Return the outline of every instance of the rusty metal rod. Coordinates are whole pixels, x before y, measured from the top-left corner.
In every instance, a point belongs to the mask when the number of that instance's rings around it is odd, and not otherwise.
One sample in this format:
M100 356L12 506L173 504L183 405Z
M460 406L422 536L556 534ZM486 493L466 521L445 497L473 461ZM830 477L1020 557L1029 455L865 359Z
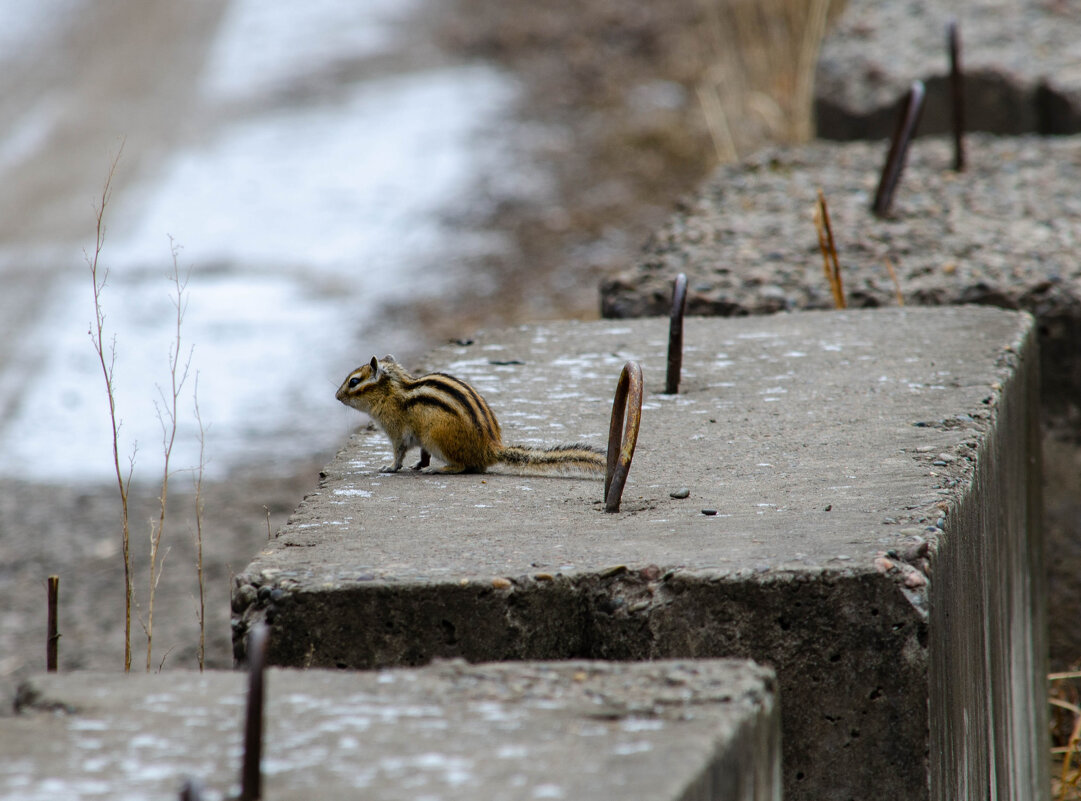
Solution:
M872 207L874 214L881 217L887 214L892 203L893 195L904 168L907 152L922 113L926 91L923 83L917 80L913 82L905 100L903 110L893 137Z
M947 26L947 38L950 66L950 86L953 136L954 140L954 170L959 172L965 169L964 129L965 129L963 72L961 62L961 46L957 21L951 19Z
M817 193L815 220L820 248L823 258L824 272L837 309L845 309L847 306L836 247L826 200L823 192L820 188Z
M638 362L628 361L621 370L613 403L607 454L607 467L604 492L605 512L614 513L619 511L622 494L636 446L640 426L643 391L643 382L641 366Z
M240 801L256 801L261 798L261 762L263 723L265 661L269 636L266 625L261 623L253 627L248 634L247 651L249 674L249 687L245 725L245 732Z
M58 597L59 575L50 575L47 580L47 641L46 666L47 672L56 672L58 668L58 643L59 639L58 626Z
M686 305L687 279L685 273L681 273L676 276L673 286L673 297L670 315L670 325L665 394L678 394L682 366L684 318Z

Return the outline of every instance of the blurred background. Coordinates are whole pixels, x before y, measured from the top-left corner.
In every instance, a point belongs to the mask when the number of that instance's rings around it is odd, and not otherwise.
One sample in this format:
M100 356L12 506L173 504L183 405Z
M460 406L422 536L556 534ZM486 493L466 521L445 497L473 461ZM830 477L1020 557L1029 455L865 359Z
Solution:
M229 666L229 581L318 480L318 470L361 419L332 396L345 373L374 354L394 353L409 363L437 342L512 322L597 316L599 279L631 263L645 238L716 165L769 142L798 142L810 136L814 64L824 29L840 5L826 0L673 0L665 3L577 0L524 3L502 0L314 0L305 4L225 0L146 4L135 0L0 0L0 423L0 683L11 683L43 664L45 576L61 574L61 669L122 667L123 588L118 499L106 386L88 334L96 314L87 257L93 257L98 208L114 161L100 262L106 343L115 342L114 388L124 469L133 456L132 517L137 600L142 599L146 522L157 508L162 461L160 409L176 332L172 267L186 280L180 354L192 360L178 411L166 560L155 613L155 641L164 666L193 667L196 638L193 471L206 448L204 559L208 583L208 665ZM203 440L194 414L196 375Z

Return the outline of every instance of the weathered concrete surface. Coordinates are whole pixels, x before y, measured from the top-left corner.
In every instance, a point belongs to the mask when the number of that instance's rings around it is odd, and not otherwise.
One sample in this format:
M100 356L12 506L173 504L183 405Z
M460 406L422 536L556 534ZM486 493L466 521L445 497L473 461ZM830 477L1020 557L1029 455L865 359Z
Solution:
M370 673L272 670L268 673L264 760L264 799L279 799L606 799L780 801L780 733L773 672L748 662L719 660L623 664L588 662L470 666L461 663ZM20 717L6 720L0 732L0 798L24 801L64 799L173 799L186 777L199 778L209 799L237 796L247 676L239 673L172 673L165 675L75 673L35 677L19 690Z
M811 216L818 188L827 197L849 305L857 306L896 305L895 288L885 262L893 263L906 304L932 305L974 303L1028 310L1036 316L1040 335L1042 410L1046 430L1044 463L1047 542L1056 559L1049 564L1052 660L1061 669L1081 659L1081 535L1081 337L1081 236L1076 221L1081 210L1076 188L1081 184L1081 137L1054 138L970 136L968 171L953 173L950 143L942 139L916 139L889 218L877 219L869 210L886 150L883 144L823 143L762 153L741 164L724 167L650 239L637 266L603 284L602 313L614 317L668 314L672 281L679 271L688 274L688 306L690 313L736 315L833 306Z
M272 625L271 658L279 664L370 668L458 655L470 659L748 657L776 667L783 703L785 793L791 799L906 798L952 798L956 786L985 789L991 776L1001 796L1040 798L1045 792L1042 597L1037 495L1036 349L1030 316L983 307L789 314L765 318L687 320L683 394L662 396L667 322L650 320L571 324L499 332L434 353L429 364L473 380L501 417L507 442L602 441L618 371L627 358L642 361L647 391L642 432L620 515L602 513L600 480L493 474L475 476L377 475L389 448L380 432L361 431L326 470L325 481L236 581L234 626L238 655L249 624L263 618ZM687 500L669 497L682 486L691 490Z
M847 0L841 18L824 40L815 79L816 123L819 136L837 139L876 138L892 135L900 101L914 80L923 80L928 92L920 130L926 133L945 133L951 124L946 26L951 16L958 19L965 76L965 112L967 129L1003 134L1065 134L1081 132L1081 20L1070 4L1035 0L974 0L957 5L929 0L881 2L875 0Z

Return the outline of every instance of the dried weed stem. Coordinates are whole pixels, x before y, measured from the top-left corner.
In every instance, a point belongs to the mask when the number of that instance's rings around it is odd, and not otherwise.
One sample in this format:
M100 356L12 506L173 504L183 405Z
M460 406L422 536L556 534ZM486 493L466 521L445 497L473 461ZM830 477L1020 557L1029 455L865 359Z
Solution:
M107 360L104 334L105 316L101 299L108 277L108 270L100 269L100 258L106 235L105 212L111 196L112 184L123 150L123 140L109 169L99 201L96 205L96 231L95 246L92 256L84 252L84 257L90 269L95 310L95 322L88 332L101 366L109 405L112 431L113 462L121 501L122 523L122 555L124 566L125 598L125 645L124 668L126 672L131 670L131 621L134 592L130 546L129 505L129 487L134 466L135 449L131 454L126 477L122 471L119 455L119 435L121 424L117 416L115 397L114 371L116 359L116 340L114 336L108 349L109 355Z
M199 629L198 663L201 673L205 668L205 637L206 629L205 606L205 584L203 566L203 502L202 489L206 462L205 451L205 430L198 402L198 371L195 378L193 393L195 416L198 425L200 446L199 463L196 470L194 484L196 564L198 587L198 615Z
M1056 801L1064 801L1081 797L1079 789L1081 782L1081 766L1074 766L1075 759L1081 755L1081 706L1054 695L1064 689L1069 693L1070 685L1064 684L1052 689L1052 696L1049 700L1050 704L1069 713L1073 718L1073 722L1066 746L1051 749L1053 757L1061 757L1062 764L1054 794ZM1081 672L1073 671L1060 673L1052 673L1048 677L1050 683L1081 679Z
M178 422L177 409L179 396L188 377L193 348L189 348L187 357L182 366L180 360L183 319L187 304L185 293L188 277L181 279L178 261L179 247L170 236L170 244L173 270L170 276L175 292L173 299L175 311L174 338L169 352L170 388L168 394L159 387L161 405L155 404L162 429L162 442L164 462L159 499L159 516L156 524L152 522L150 534L149 579L146 629L147 643L146 669L149 673L152 667L153 621L156 591L166 553L159 558L160 547L166 526L171 457L176 437Z

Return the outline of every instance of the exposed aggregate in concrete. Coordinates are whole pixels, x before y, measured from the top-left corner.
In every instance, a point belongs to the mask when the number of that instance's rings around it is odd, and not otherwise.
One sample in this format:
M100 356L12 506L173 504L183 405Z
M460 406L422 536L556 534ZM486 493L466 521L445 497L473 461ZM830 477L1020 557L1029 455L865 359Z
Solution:
M1081 231L1076 222L1081 216L1081 137L1059 138L969 136L969 167L963 174L952 171L952 146L944 139L916 139L889 217L880 220L869 211L886 151L882 143L819 143L794 148L767 150L739 164L722 167L648 242L637 265L602 284L601 303L605 317L631 317L668 314L674 276L681 271L688 276L688 313L732 316L833 307L812 215L818 189L827 200L849 305L858 307L896 305L896 288L885 263L892 262L906 304L935 305L974 303L1031 311L1041 325L1044 370L1045 401L1055 415L1081 420L1081 353L1075 345L1081 336Z

